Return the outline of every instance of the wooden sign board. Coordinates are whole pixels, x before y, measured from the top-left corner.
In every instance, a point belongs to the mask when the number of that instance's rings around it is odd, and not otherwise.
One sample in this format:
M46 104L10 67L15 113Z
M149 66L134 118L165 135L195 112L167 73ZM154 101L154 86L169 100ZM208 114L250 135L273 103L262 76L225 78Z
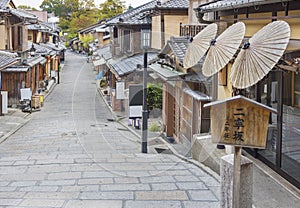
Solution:
M239 95L231 98L224 101L218 101L210 103L204 105L204 107L210 107L211 119L212 139L213 143L246 147L265 149L266 143L267 134L269 117L271 112L277 113L276 110L262 104Z

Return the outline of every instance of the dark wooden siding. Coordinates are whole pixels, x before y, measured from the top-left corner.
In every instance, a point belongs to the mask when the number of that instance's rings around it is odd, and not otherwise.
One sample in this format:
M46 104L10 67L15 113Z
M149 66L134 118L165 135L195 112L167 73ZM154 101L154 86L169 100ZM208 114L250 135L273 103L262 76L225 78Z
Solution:
M10 106L19 104L20 98L21 98L20 89L26 87L30 87L30 83L28 78L30 78L29 73L31 72L29 71L27 72L2 72L2 90L8 92L8 105Z

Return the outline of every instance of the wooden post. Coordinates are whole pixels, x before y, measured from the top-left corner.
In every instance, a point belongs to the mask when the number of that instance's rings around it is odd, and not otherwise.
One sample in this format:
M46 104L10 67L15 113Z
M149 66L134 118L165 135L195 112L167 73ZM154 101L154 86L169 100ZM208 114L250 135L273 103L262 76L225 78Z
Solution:
M0 92L0 116L2 116L2 98L1 89Z
M240 208L240 185L241 167L241 153L242 147L238 146L235 146L234 149L234 170L233 187L233 208Z

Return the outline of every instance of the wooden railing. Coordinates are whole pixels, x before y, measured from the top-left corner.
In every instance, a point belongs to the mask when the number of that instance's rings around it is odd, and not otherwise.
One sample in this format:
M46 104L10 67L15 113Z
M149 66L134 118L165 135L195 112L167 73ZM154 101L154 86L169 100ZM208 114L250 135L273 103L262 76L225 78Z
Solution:
M180 36L189 36L194 37L196 35L208 25L186 25L180 24Z

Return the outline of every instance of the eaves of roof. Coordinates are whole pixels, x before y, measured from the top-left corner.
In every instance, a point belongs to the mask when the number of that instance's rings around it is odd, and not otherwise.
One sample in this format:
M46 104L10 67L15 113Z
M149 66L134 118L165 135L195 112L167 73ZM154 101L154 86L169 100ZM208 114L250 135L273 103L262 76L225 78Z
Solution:
M26 27L27 30L34 30L46 32L50 31L50 29L42 25L38 24L27 24Z
M63 45L56 45L52 43L48 43L44 44L41 43L40 45L54 51L62 51L66 49Z
M157 75L158 73L159 77L165 81L172 81L181 80L183 79L179 77L182 75L184 75L187 73L183 73L175 70L168 66L155 63L156 64L152 64L149 66Z
M213 98L205 94L198 91L195 91L188 88L184 88L183 91L184 92L189 95L195 99L199 101L211 101L212 99Z
M34 20L35 22L38 18L38 17L26 11L18 9L14 9L10 8L10 13L16 16L21 19Z
M31 67L36 65L40 63L43 63L45 60L45 58L40 56L39 57L35 57L30 59L27 59L27 61L25 65L27 65Z
M129 57L123 57L117 60L113 60L109 61L109 63L110 67L117 77L120 77L125 76L134 72L137 70L138 70L138 65L143 65L144 58L144 54L136 54L136 55ZM148 60L150 60L156 57L157 55L157 53L153 52L148 52Z
M292 0L267 0L269 1L263 0L246 0L248 1L242 0L218 0L220 1L215 1L208 3L203 4L198 7L197 10L204 13L207 12L220 11L224 10L228 10L242 8L253 6L257 6L262 5L277 3L283 3L291 1L294 1Z
M84 28L79 29L77 32L81 33L85 33L95 29L100 26L103 25L105 25L105 23L103 22L98 23L100 22L96 23L92 25L90 25Z
M10 0L1 0L0 3L0 9L5 10L7 7Z
M107 22L108 25L112 25L118 23L121 19L125 20L132 17L133 16L138 14L142 11L146 10L147 9L154 8L157 2L158 1L154 0L152 1L151 1L138 7L134 8L123 13L118 15L115 17L111 19Z
M17 63L18 63L19 60L15 58L4 57L0 55L0 71Z
M1 71L4 72L26 72L28 71L30 67L26 66L28 67L24 66L10 66L12 67L8 67Z
M171 39L167 41L167 43L161 51L160 54L171 54L171 53L175 55L177 59L180 63L183 63L184 56L186 52L188 45L189 41L189 37L185 36L180 36L182 37L171 37Z
M132 25L151 24L151 18L148 18L149 15L151 10L162 10L169 9L167 10L174 9L182 9L187 10L189 6L189 0L170 0L164 3L160 4L158 2L160 1L155 1L155 0L147 3L136 8L127 11L113 18L106 23L109 25L114 25L119 24L117 25L123 24Z
M160 5L156 5L156 8L161 9L188 9L189 7L189 0L170 0Z
M19 59L15 53L6 52L4 51L0 51L0 70L1 70L12 65L17 63L19 60Z
M29 49L32 47L32 43L35 49L36 49L36 53L43 55L49 55L51 53L51 49L50 49L39 44L28 42L27 46L27 50L31 50Z

